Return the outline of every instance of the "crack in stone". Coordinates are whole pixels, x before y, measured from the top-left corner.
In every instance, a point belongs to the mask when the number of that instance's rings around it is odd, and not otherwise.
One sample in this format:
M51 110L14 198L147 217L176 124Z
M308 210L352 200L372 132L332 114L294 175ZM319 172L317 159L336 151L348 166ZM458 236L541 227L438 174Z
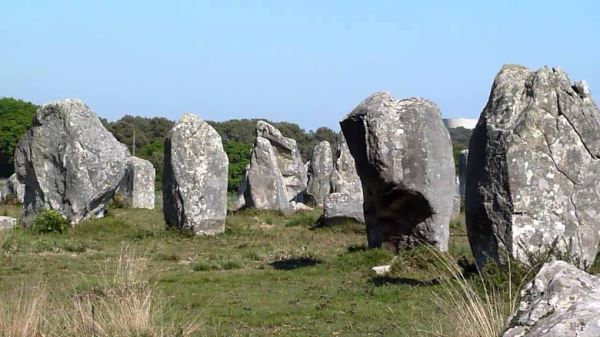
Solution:
M592 152L588 147L582 136L577 129L574 124L570 121L568 116L564 113L561 107L560 100L560 95L558 90L555 90L556 97L557 109L559 116L564 116L565 119L572 129L577 135L586 151L592 158L593 159L598 159ZM567 94L569 93L565 91Z
M583 249L581 245L582 240L581 239L580 232L579 228L580 229L582 222L578 214L578 210L573 200L573 195L569 196L569 200L574 209L575 218L576 218L578 224L576 227L577 244L579 248L579 258L581 258L584 256L583 253Z

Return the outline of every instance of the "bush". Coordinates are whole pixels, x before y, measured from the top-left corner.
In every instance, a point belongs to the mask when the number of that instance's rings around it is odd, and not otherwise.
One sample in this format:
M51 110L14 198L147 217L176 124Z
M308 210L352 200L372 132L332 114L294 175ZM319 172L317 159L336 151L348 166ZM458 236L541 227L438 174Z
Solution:
M120 193L116 193L113 197L109 203L109 209L129 209L130 207L129 201L127 197L124 194Z
M41 233L49 233L53 232L62 233L66 231L69 227L68 222L63 218L61 214L56 211L52 210L44 210L37 215L33 223L32 227L34 231Z

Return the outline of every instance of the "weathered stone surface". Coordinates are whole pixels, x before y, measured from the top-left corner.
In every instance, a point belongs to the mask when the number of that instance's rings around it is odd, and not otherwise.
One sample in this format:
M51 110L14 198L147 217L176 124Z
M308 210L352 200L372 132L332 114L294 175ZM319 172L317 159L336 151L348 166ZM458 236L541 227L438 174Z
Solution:
M365 223L363 209L363 199L362 195L345 193L332 193L325 198L323 208L323 215L319 222L323 225L331 225L343 222L347 220L351 220L363 223Z
M131 156L129 160L124 177L117 193L121 193L128 201L131 208L139 208L154 209L155 205L155 169L151 162L143 159Z
M250 167L247 178L247 187L245 193L245 206L261 209L274 210L280 210L287 214L294 211L290 202L302 202L306 187L306 172L295 140L284 137L278 129L263 121L257 122L255 143L252 151Z
M465 193L466 185L466 172L468 160L468 149L465 149L460 152L458 160L458 170L459 186L459 190L460 196L464 197Z
M163 208L164 216L167 226L190 230L197 234L203 234L210 235L224 232L227 209L228 158L223 148L221 138L211 126L193 114L186 114L181 119L170 131L165 141L165 151L163 179Z
M293 201L291 202L290 203L291 208L294 212L303 211L312 211L313 209L313 208L302 203Z
M471 139L467 169L466 200L465 204L469 239L476 261L480 263L489 258L502 262L507 253L525 263L530 263L530 256L553 249L556 253L567 254L582 267L589 265L595 258L600 240L600 190L597 185L600 174L600 112L591 97L586 85L579 83L572 84L566 73L556 68L545 68L532 72L521 66L504 66L495 79L489 99Z
M19 181L16 174L12 174L6 181L6 185L2 193L2 200L6 201L9 200L13 200L23 204L24 202L25 189L25 185Z
M361 181L356 170L356 167L354 159L348 148L346 140L342 132L337 136L336 151L336 156L334 163L334 169L331 175L331 189L332 193L340 193L355 194L360 196L362 206L362 197L363 193Z
M330 192L331 187L330 186L331 175L333 168L333 161L331 147L328 141L322 141L314 148L307 172L308 176L307 193L308 197L318 206L322 206L325 198Z
M10 230L15 228L17 223L17 219L12 217L6 216L0 216L0 230Z
M452 206L451 215L450 219L455 219L459 217L460 215L461 203L461 199L460 195L455 195L453 199Z
M84 219L103 216L108 203L114 194L124 175L129 153L126 147L115 139L111 133L104 128L99 118L83 102L76 100L65 100L44 105L38 110L31 127L19 143L15 151L15 169L19 180L25 184L24 209L22 220L25 226L30 225L36 213L44 209L56 210L74 225Z
M420 243L429 243L443 250L447 250L449 231L448 227L455 187L454 179L455 173L450 136L442 121L440 112L436 105L428 100L416 98L396 100L387 93L376 93L365 100L357 107L340 123L350 151L355 161L358 175L360 176L364 193L364 210L369 246L374 247L379 246L385 241L397 246L413 246Z
M336 152L337 156L334 163L334 168L331 174L331 189L332 193L325 197L323 207L324 212L320 220L321 225L327 225L334 224L348 220L352 220L364 223L363 202L363 194L361 182L357 173L354 160L348 149L344 136L341 132L337 137Z
M521 300L518 310L509 321L508 328L502 337L595 337L600 336L600 278L590 275L563 261L557 261L545 264L533 280L525 286L521 293Z

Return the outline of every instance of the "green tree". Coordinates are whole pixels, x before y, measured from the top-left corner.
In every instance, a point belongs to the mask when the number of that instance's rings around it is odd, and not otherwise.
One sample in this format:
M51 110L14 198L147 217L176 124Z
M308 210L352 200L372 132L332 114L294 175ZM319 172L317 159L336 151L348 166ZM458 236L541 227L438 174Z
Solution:
M229 141L224 143L224 148L229 159L228 186L228 190L231 192L237 191L237 189L241 183L245 174L246 166L250 163L251 149L250 145L234 141Z
M452 142L453 150L454 161L456 166L458 165L458 159L461 151L469 148L469 142L472 134L472 130L461 127L456 128L448 128Z
M155 184L156 188L160 189L162 185L161 183L162 179L163 168L164 160L164 138L156 138L151 142L144 145L136 151L136 156L150 161L153 165L156 171L156 180L159 184Z
M12 98L0 98L0 176L7 177L14 173L14 162L13 160L14 150L19 140L26 132L31 125L32 121L38 107L32 103Z

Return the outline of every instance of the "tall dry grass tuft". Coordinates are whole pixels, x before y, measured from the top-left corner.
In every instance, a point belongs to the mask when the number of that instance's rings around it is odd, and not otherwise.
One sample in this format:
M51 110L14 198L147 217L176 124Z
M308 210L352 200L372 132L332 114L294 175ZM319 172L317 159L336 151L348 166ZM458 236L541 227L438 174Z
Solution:
M40 332L43 320L44 309L46 302L45 289L40 286L30 287L24 286L13 292L12 296L8 296L0 301L0 337L34 337L43 336Z
M151 282L148 270L147 258L138 255L132 250L124 248L113 271L107 268L104 279L100 287L76 296L72 307L64 307L58 311L60 318L55 321L60 322L49 335L54 336L135 337L188 336L198 331L201 326L193 321L177 328L174 324L166 325L162 320L164 306L154 288L155 284Z
M454 262L450 256L431 248L431 252L439 262L432 271L440 282L442 287L441 294L434 294L434 301L440 312L440 317L438 325L421 329L416 329L416 334L420 336L447 337L500 337L506 325L506 320L516 307L518 299L518 290L512 286L510 267L508 273L508 284L505 289L489 284L478 270L478 279L467 279L463 274L460 267Z

